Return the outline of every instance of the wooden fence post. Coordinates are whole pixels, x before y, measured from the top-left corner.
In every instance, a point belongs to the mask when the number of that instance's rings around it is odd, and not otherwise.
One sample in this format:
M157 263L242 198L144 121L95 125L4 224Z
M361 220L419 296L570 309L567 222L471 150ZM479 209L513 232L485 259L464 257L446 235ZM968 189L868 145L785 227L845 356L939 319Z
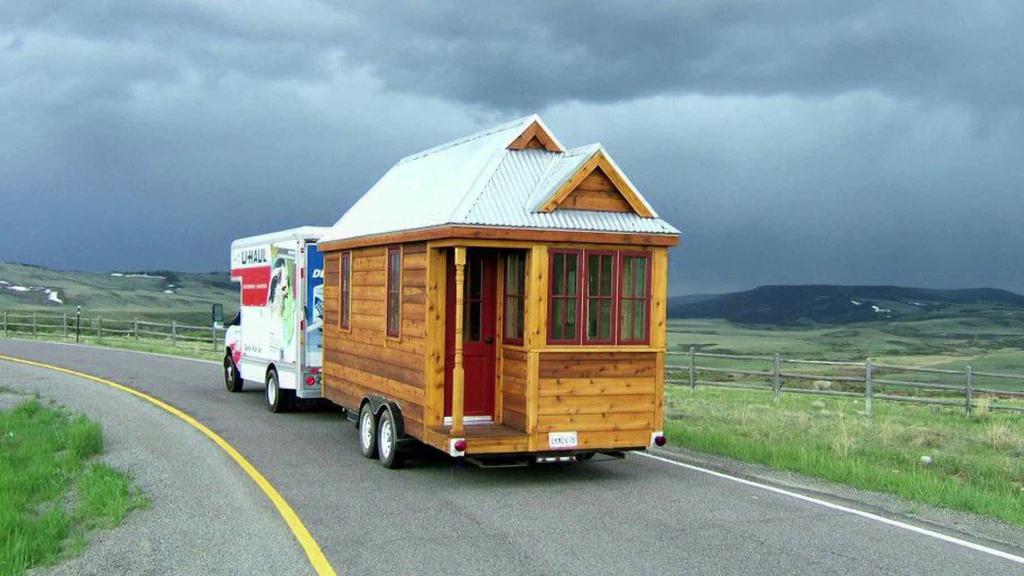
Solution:
M101 317L98 316L96 319L97 337L98 341L102 339L102 321Z
M37 313L33 311L32 316L32 336L36 338L37 332Z
M776 353L774 357L774 378L773 382L774 394L774 400L777 404L780 400L781 390L781 361L780 354Z
M211 326L211 341L212 349L215 353L218 349L217 340L217 330L215 326Z
M689 377L691 390L695 390L696 382L696 375L695 352L695 347L691 346L689 351L690 353L690 358Z
M139 339L139 322L137 318L135 318L133 324L133 333L134 339L137 343Z
M8 327L8 317L9 311L5 310L3 314L3 322L4 334L6 338L8 335L9 328Z
M62 317L62 339L65 340L67 339L67 313L65 310Z
M973 366L969 364L966 370L965 406L965 412L968 417L972 415L972 405L974 389L974 379Z
M177 336L176 321L172 319L171 328L171 338L172 346L176 346Z
M865 364L865 411L868 416L873 416L873 402L874 398L873 381L873 366L871 358L867 358Z

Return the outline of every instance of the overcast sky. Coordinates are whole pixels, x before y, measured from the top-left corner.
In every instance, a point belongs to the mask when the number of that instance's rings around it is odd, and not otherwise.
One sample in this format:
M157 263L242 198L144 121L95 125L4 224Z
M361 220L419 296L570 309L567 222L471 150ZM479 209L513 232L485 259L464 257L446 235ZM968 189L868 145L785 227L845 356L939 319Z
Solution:
M1024 2L721 2L637 3L633 2L389 3L150 1L0 1L0 259L87 270L143 269L220 270L228 268L228 243L236 237L304 224L330 225L401 156L536 111L568 147L601 141L664 218L683 230L683 243L672 253L672 294L742 289L768 283L884 283L940 287L996 286L1024 292Z

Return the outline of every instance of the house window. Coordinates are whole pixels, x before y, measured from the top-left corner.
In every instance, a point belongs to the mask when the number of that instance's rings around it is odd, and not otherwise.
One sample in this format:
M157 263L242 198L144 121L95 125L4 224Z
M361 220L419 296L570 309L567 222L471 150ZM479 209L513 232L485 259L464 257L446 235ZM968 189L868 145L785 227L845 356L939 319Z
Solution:
M619 342L624 343L644 343L648 342L649 324L650 282L650 259L647 253L621 253L619 292Z
M504 338L506 344L522 344L524 333L524 307L525 285L525 255L521 253L508 253L505 260L505 290L504 313Z
M579 342L579 309L580 305L579 290L580 279L579 270L580 251L551 251L550 256L550 272L551 278L550 287L549 342Z
M585 340L590 343L610 343L614 342L615 266L615 252L586 251L586 292L585 301L586 319Z
M390 247L387 252L387 337L399 337L400 333L401 313L401 251L400 247Z
M340 277L340 328L345 329L350 329L351 285L351 252L344 252L341 254Z
M552 250L550 254L549 315L549 344L649 344L651 289L651 258L649 252L586 250Z

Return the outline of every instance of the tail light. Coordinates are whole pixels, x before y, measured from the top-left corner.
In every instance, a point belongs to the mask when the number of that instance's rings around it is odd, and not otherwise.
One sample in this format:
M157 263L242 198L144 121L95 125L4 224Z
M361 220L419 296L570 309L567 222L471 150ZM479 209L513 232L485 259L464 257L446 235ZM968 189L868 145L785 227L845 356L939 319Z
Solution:
M315 377L311 376L307 376L305 379L305 384L308 386L314 386L316 385L316 381Z
M465 452L467 445L465 439L460 439L455 442L453 446L457 452Z
M659 447L660 447L664 446L667 442L667 438L663 435L659 435L654 438L654 444Z

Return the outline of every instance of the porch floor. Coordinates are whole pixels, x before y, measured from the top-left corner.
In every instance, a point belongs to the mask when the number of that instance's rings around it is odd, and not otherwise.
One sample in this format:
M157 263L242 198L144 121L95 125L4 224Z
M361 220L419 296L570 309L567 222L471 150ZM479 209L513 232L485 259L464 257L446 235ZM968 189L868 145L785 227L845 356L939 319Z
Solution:
M447 438L465 438L467 445L466 454L492 454L525 452L529 450L529 438L526 432L501 424L491 423L485 424L472 424L464 425L462 434L456 436L451 434L450 426L438 426L430 427L431 436L438 438L444 438L444 445L447 446Z

